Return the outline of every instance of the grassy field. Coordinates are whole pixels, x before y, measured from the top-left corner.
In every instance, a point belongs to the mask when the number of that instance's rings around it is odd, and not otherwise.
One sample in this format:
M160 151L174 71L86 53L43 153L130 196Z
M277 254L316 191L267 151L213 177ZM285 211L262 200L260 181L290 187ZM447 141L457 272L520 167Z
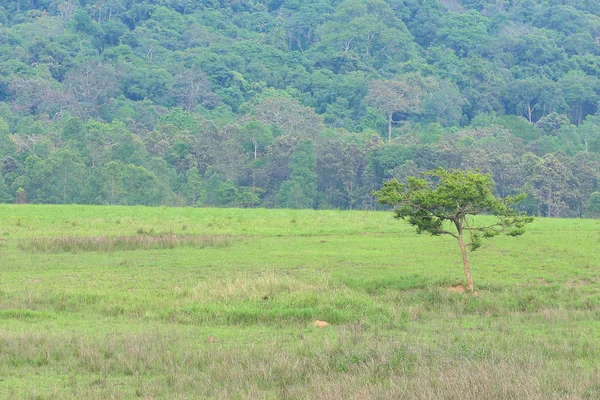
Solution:
M537 219L522 238L496 237L470 256L477 294L473 295L447 290L464 280L458 246L452 238L416 235L411 228L385 212L262 210L122 207L0 205L0 399L185 399L190 398L277 399L598 399L600 390L600 220ZM322 329L310 324L317 319L330 324Z

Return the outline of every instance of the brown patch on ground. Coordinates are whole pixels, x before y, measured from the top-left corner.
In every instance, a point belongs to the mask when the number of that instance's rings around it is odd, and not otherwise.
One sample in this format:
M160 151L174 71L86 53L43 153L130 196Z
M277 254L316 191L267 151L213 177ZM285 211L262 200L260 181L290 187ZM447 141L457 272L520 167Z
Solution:
M586 279L575 279L571 278L567 281L567 285L570 287L580 287L588 285L592 282Z
M219 342L219 338L218 340L217 338L213 336L209 336L207 340L207 342L213 344L211 343L215 343Z
M445 289L449 292L460 293L469 293L475 296L477 296L479 295L477 291L469 292L466 289L463 285L457 285L453 286L450 286Z
M325 327L331 324L327 323L329 322L318 320L314 320L316 321L311 322L311 325L313 325L320 329Z
M29 282L32 283L40 283L42 282L41 279L29 279Z
M457 285L455 286L451 286L446 288L447 291L452 292L460 293L464 293L466 289L461 285Z

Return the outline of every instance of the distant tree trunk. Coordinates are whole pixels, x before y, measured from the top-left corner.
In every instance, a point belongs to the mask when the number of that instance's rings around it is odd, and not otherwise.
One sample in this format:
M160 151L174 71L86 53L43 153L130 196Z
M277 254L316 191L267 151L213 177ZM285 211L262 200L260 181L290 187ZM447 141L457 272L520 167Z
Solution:
M393 112L390 112L388 116L388 143L392 142L391 141L392 135L392 128L393 116Z
M548 197L546 203L546 217L550 217L554 216L552 214L553 211L552 206L552 189L551 187L549 188Z
M15 201L16 204L27 204L27 199L25 190L23 188L19 188L16 192L16 196Z

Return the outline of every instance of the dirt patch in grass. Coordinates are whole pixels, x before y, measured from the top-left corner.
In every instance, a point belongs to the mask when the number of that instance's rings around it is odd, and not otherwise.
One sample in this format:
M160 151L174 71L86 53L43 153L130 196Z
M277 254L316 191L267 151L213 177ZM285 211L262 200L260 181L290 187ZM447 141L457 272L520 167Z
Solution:
M211 344L215 343L220 342L220 340L214 336L209 336L207 339L207 343Z
M450 286L446 288L446 291L450 292L459 293L464 293L471 294L475 296L477 296L480 294L476 291L469 292L463 285L456 285L454 286Z
M571 278L567 281L567 285L570 287L580 287L588 285L592 283L590 280L584 279L577 279Z
M467 290L461 285L457 285L455 286L450 286L445 289L450 292L460 293L463 293Z
M315 320L310 324L320 329L324 328L330 325L328 322L319 320Z

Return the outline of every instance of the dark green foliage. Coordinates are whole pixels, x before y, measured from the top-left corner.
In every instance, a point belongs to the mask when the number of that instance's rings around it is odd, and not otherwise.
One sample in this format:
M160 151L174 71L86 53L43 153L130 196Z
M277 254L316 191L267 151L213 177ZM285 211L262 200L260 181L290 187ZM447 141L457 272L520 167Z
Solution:
M290 167L291 171L290 179L282 183L278 193L278 206L285 208L313 208L316 194L317 180L317 176L315 172L316 164L314 153L314 147L311 141L300 141L297 145L291 157Z
M244 1L23 1L0 0L0 156L4 185L12 200L19 187L33 203L78 202L101 204L134 204L375 208L371 191L392 176L400 179L435 167L473 169L491 173L502 198L526 191L531 195L521 207L531 213L562 217L587 215L588 198L597 190L600 164L592 159L600 152L600 121L597 116L600 96L599 8L590 3L501 3L479 0L442 3L437 0L391 1L378 0ZM563 167L561 194L544 198L542 166L528 168L534 154L539 165L551 152ZM70 168L74 172L59 183L60 171ZM312 142L312 150L301 150L305 141ZM154 182L153 190L140 186L145 182Z
M5 182L5 180L1 173L0 174L0 203L9 203L13 201L13 196L9 193L8 188Z
M123 198L125 204L158 205L161 201L161 194L158 187L158 180L155 174L142 167L129 164L124 167L122 177L124 192L125 193Z
M460 56L464 56L470 53L480 50L488 38L487 28L490 23L488 19L478 12L472 10L465 14L454 13L450 12L443 15L439 21L440 26L437 37L436 44L442 44L454 50Z
M121 203L124 193L123 174L123 167L118 162L112 161L105 165L101 173L104 183L102 189L102 193L103 197L110 205L119 204Z
M85 185L85 166L78 155L70 150L62 150L53 154L47 160L42 160L36 156L28 157L26 161L27 179L26 190L28 199L30 202L67 204L81 202L81 192Z
M201 205L205 196L205 188L197 167L194 166L188 170L186 176L186 181L183 193L186 199L188 205L194 206L197 205Z
M14 154L15 148L16 147L9 137L9 127L7 123L0 116L0 158L3 158L10 155L10 154Z
M600 217L600 194L599 192L595 192L593 193L592 193L588 200L586 207L586 212L587 212L589 216L596 218Z
M90 17L86 11L82 8L78 8L72 16L71 19L66 27L77 33L88 34L86 35L94 36L99 34L100 30L96 23Z

